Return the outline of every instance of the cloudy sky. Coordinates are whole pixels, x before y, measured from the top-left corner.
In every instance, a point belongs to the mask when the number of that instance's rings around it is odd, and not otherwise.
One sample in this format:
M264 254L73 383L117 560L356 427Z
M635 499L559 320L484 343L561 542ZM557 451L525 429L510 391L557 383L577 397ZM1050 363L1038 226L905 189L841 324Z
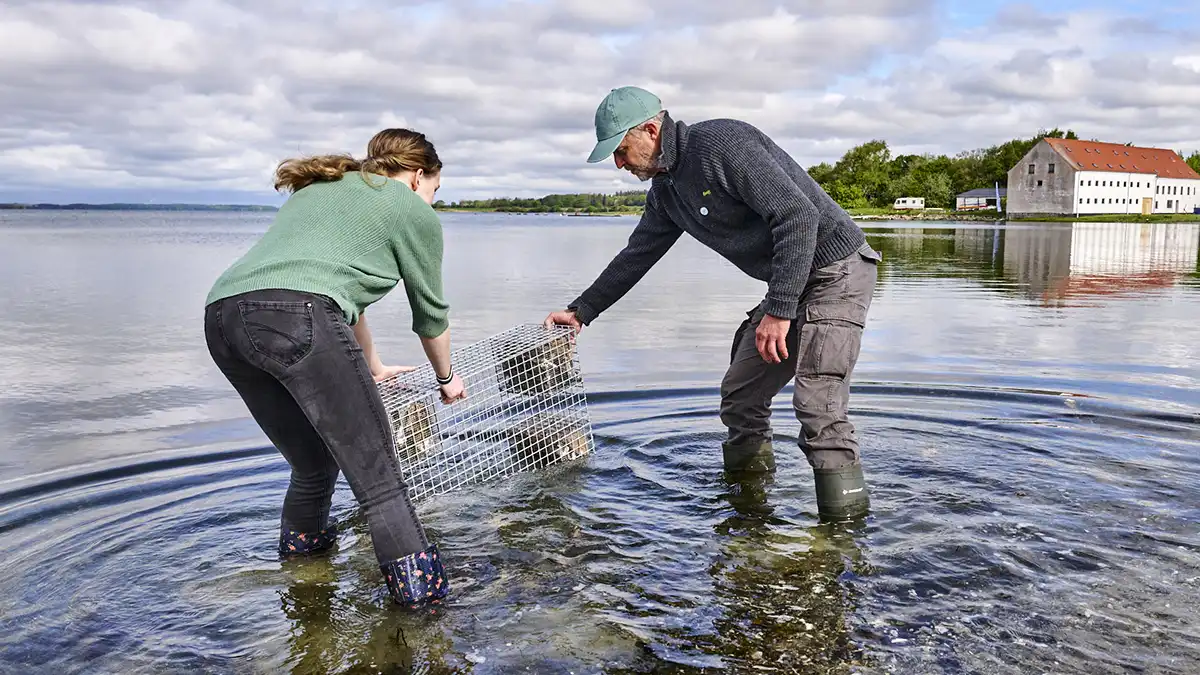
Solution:
M678 120L737 117L762 127L806 166L837 158L849 147L873 138L886 139L895 151L953 153L1035 133L1040 128L1071 127L1086 138L1164 146L1188 152L1200 148L1200 8L1196 0L1054 0L1032 4L999 0L447 0L433 3L343 0L220 2L213 0L36 2L5 0L0 5L0 201L118 201L280 203L269 178L277 161L294 154L346 151L362 156L369 136L387 125L419 128L434 140L445 163L442 197L533 196L562 191L612 191L641 185L610 165L590 166L584 162L595 136L590 124L598 101L613 87L633 83L655 91Z

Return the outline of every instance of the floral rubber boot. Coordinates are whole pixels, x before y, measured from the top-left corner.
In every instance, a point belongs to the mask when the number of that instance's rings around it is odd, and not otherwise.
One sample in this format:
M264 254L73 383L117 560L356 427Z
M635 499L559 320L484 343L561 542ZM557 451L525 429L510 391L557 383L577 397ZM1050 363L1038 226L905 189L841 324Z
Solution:
M449 586L444 570L439 552L436 545L431 545L426 549L379 566L384 576L390 593L395 602L417 610L424 605L440 605L449 592Z
M284 556L297 555L306 555L320 552L331 548L336 541L338 533L336 525L331 524L324 529L314 533L306 533L293 530L282 530L279 545L279 553Z

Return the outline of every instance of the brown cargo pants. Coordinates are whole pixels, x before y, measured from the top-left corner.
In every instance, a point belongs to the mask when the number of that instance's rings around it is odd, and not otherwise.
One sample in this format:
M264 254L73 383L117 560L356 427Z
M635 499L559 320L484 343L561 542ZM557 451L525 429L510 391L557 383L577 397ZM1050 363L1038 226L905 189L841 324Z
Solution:
M761 305L750 312L734 336L730 365L721 384L721 419L729 430L729 445L753 444L771 440L770 407L773 398L794 378L793 408L801 426L800 444L814 469L837 469L861 463L854 425L848 419L849 383L860 352L862 337L877 278L877 263L883 258L865 243L857 252L813 272L800 299L798 319L793 320L787 340L788 359L778 364L767 363L756 349L756 331L763 316Z

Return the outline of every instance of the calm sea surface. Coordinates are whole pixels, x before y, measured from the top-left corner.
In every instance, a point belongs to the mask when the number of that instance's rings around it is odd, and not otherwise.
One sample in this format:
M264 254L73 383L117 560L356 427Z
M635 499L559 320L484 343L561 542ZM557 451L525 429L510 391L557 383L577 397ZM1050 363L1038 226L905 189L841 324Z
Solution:
M775 402L779 471L772 481L734 482L721 471L718 388L734 330L766 289L687 237L627 296L581 336L580 350L599 447L593 457L566 470L485 485L421 504L423 519L447 558L454 600L442 616L416 618L388 606L363 519L343 479L333 515L350 526L334 555L281 564L274 550L287 469L208 358L202 335L202 303L211 281L268 226L270 214L0 212L0 673L203 673L602 672L1197 673L1200 664L1200 224L985 225L866 223L871 244L885 255L851 399L873 494L872 517L859 527L818 525L810 470L796 444L789 388ZM588 284L626 240L635 219L447 214L446 278L456 345L464 345L559 309ZM402 292L369 311L377 342L387 363L421 363Z

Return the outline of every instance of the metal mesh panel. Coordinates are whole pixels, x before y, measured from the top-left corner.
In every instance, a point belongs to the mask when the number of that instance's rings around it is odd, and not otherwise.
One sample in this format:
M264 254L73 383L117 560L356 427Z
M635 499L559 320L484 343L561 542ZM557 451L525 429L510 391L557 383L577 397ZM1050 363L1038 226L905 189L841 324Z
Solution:
M430 365L386 379L378 384L393 433L394 447L414 502L463 487L580 458L594 451L594 441L577 354L569 327L546 328L539 324L521 325L453 352L452 364L466 386L467 398L447 406L441 402L435 374Z

